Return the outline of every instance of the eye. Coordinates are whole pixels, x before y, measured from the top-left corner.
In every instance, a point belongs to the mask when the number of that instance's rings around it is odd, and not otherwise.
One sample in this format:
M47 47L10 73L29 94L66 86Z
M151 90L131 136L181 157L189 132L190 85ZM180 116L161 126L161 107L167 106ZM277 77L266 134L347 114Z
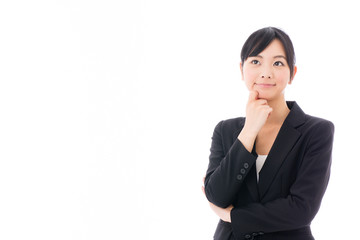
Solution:
M285 66L285 64L284 63L280 61L276 61L274 64L274 66Z
M251 61L251 63L257 65L261 63L257 60L255 59Z

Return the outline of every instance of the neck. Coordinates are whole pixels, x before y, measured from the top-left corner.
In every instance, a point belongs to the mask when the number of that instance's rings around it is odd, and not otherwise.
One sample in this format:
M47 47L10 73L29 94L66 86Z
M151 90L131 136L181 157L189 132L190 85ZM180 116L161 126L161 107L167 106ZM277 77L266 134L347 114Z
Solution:
M285 119L290 111L290 110L288 107L284 97L282 97L282 98L274 100L268 101L268 104L273 110L270 115L267 121L266 120L266 125L282 124Z

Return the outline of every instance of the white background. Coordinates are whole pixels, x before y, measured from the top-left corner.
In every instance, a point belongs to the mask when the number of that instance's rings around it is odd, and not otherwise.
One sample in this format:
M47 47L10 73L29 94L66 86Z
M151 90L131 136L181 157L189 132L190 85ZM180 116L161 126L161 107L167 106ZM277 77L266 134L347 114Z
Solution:
M333 121L336 127L331 180L320 210L312 225L316 239L351 239L358 228L359 202L359 140L358 115L360 37L358 25L360 20L356 1L254 1L148 0L110 1L106 0L10 1L3 0L0 4L0 239L199 239L212 239L218 219L211 211L201 191L202 177L206 173L211 138L214 127L222 119L243 116L248 93L239 75L239 54L244 41L253 31L266 26L279 27L287 32L293 40L297 57L298 74L286 94L287 100L296 100L305 112Z

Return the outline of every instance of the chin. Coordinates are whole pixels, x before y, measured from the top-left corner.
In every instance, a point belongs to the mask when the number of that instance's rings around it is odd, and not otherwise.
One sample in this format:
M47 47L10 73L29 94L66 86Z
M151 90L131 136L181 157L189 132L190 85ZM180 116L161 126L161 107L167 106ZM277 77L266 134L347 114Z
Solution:
M273 97L268 94L266 94L259 92L258 98L261 99L263 99L268 100L268 101L273 99Z
M259 91L259 99L263 99L269 101L267 102L276 101L283 98L284 97L281 93L280 95L268 94L260 93Z

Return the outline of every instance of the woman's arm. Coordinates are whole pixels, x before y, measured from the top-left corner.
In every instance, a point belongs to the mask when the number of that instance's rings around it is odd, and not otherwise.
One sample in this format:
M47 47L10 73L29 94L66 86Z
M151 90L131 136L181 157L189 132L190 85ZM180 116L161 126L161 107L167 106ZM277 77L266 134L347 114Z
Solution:
M226 208L232 204L249 171L255 162L256 160L256 156L252 154L245 148L241 142L237 139L235 141L226 153L224 151L224 143L222 134L222 130L224 122L220 122L215 128L212 139L212 143L210 151L210 160L205 180L205 192L206 196L210 202L222 208Z
M231 210L234 208L231 204L229 207L225 208L221 208L210 202L209 203L210 208L215 212L215 213L219 218L225 222L231 222ZM204 186L202 186L202 191L206 196ZM205 177L204 180L205 182Z
M307 147L307 151L300 167L295 181L290 189L290 193L287 197L274 200L263 204L259 203L253 203L244 207L231 209L231 220L235 237L242 237L246 234L257 232L273 232L290 230L299 228L310 225L312 220L318 211L329 180L330 172L334 127L332 123L325 121L314 129L311 139Z
M263 126L272 110L267 104L267 101L263 99L258 99L258 92L254 91L250 91L249 97L246 109L246 120L244 126L239 135L231 147L228 152L224 152L224 137L222 134L223 121L216 126L212 139L210 161L205 181L205 192L209 201L222 208L227 208L233 201L245 178L255 162L256 156L251 153L257 134Z

